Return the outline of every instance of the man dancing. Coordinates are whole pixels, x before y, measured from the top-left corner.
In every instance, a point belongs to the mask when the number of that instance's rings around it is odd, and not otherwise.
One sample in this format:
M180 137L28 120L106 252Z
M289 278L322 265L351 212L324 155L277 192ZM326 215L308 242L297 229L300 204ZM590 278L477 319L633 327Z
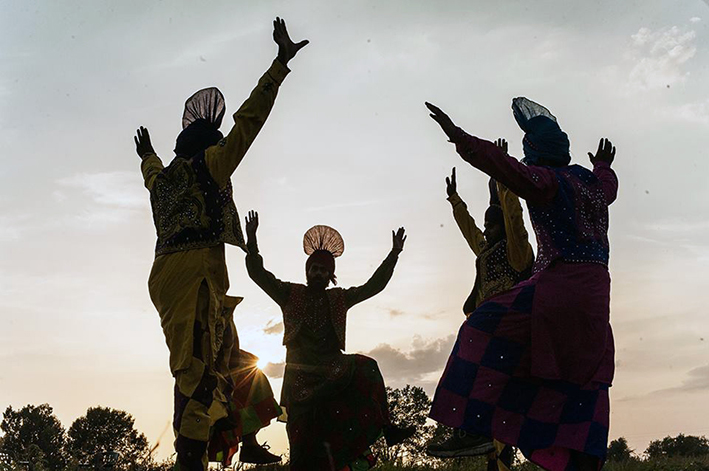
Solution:
M454 218L462 234L475 255L476 276L473 289L462 308L467 318L485 300L511 288L516 284L530 276L534 257L522 216L522 209L518 197L503 185L491 178L489 184L490 204L485 213L484 224L484 231L478 228L465 203L458 194L455 167L450 178L446 177L446 191L453 210ZM504 471L510 467L513 453L511 448L482 435L472 434L460 429L454 429L450 437L443 442L429 445L426 450L429 455L441 458L472 456L489 453L489 469L499 469ZM503 139L498 139L495 144L507 154L507 142Z
M224 97L216 87L200 90L187 100L182 120L183 130L177 138L174 160L165 168L153 149L148 130L142 127L137 131L136 150L142 161L141 168L150 197L157 234L156 255L149 279L150 296L159 313L170 355L170 368L175 380L174 430L176 434L177 470L206 471L209 459L228 465L239 444L243 440L240 460L252 463L273 463L281 460L256 443L256 432L281 413L267 380L256 367L253 355L239 350L237 333L233 321L233 310L242 299L225 295L229 287L226 265L224 243L245 248L239 217L232 196L231 176L261 129L273 106L279 86L289 72L287 64L308 41L294 42L290 40L284 20L275 18L273 37L278 46L278 55L249 97L233 116L235 124L225 138L219 130L225 111Z
M246 265L249 275L282 309L285 329L283 342L287 350L281 404L287 412L287 430L290 447L290 469L294 471L357 471L371 468L376 461L369 447L383 434L389 447L399 443L415 433L414 427L400 428L392 425L389 416L385 385L376 361L365 356L344 354L347 311L353 306L381 292L389 281L406 238L403 227L392 233L392 250L370 279L364 285L347 289L337 288L326 289L330 282L336 284L335 259L344 252L344 243L338 232L328 226L314 226L304 236L304 248L309 257L306 263L307 285L281 281L264 268L256 237L259 216L251 210L246 221L247 247Z
M427 103L431 116L441 127L464 160L504 184L527 202L538 243L538 252L531 278L483 302L461 327L457 340L435 394L430 415L434 420L519 447L528 459L548 470L599 470L606 458L610 408L608 391L614 375L614 343L609 318L610 284L609 272L608 207L617 198L618 180L611 166L616 152L609 140L602 139L595 155L588 153L594 170L570 164L569 139L548 109L522 96L513 100L512 106L515 119L523 131L524 164L504 153L491 142L467 134L436 106Z

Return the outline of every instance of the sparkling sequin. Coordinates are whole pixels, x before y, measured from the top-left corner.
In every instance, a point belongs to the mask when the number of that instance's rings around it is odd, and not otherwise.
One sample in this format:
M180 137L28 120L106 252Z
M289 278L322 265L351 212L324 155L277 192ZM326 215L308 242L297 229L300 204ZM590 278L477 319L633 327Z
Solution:
M506 239L502 239L490 247L483 246L483 249L476 259L476 274L475 283L471 297L476 305L482 301L510 288L520 281L527 278L530 273L528 269L526 272L519 272L514 269L509 262L507 251L507 243ZM470 301L466 302L467 307Z
M208 172L203 152L189 160L176 158L159 173L151 190L151 202L157 235L156 255L213 246L223 243L240 246L244 245L239 215L233 200L233 191L230 181L221 190Z
M344 291L340 288L327 289L321 297L309 296L307 286L298 284L291 284L291 294L288 302L283 309L284 315L284 346L295 338L302 325L306 325L316 332L330 321L337 337L341 349L345 350L346 326L346 318L347 310L344 297Z
M600 181L592 172L578 165L554 169L559 183L559 190L553 202L543 205L529 204L530 218L536 234L538 250L533 272L539 272L555 260L560 258L568 262L585 263L599 263L607 266L609 258L609 244L607 236L608 224L608 209Z

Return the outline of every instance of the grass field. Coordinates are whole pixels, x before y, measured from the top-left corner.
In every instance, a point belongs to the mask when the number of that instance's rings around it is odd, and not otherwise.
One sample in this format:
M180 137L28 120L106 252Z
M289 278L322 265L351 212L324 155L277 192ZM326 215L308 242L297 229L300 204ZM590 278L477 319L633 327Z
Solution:
M607 462L603 469L607 471L709 471L709 455L701 457L687 458L673 458L649 460L641 460L635 459L622 463ZM441 461L440 466L401 466L384 463L380 464L373 469L377 471L486 471L486 463L484 459L457 460L445 462ZM268 466L235 468L235 470L257 469L261 471L288 471L288 465L281 465L277 466ZM516 465L514 469L520 471L534 471L542 469L528 462L524 462Z

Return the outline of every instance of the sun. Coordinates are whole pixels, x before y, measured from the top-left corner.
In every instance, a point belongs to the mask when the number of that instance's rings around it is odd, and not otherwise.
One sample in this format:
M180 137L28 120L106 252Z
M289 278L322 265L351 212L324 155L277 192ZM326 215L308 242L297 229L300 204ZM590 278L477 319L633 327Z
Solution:
M257 361L257 367L262 370L267 366L269 362L267 359L263 358L259 358Z

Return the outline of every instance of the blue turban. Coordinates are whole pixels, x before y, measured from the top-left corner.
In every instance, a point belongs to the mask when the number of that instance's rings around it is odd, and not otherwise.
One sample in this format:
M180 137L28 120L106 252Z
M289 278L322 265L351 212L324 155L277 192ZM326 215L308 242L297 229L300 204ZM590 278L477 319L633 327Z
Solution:
M541 158L555 166L563 166L568 165L571 159L569 149L569 140L567 134L562 131L555 117L543 106L523 97L513 98L512 107L514 116L519 126L526 133L523 139L524 163L531 165L538 165Z

